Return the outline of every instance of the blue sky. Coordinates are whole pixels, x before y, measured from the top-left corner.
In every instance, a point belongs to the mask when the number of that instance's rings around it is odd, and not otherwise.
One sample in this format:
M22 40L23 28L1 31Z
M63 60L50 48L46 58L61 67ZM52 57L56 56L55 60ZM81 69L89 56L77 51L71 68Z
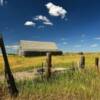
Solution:
M67 52L71 52L88 51L86 52L95 51L100 51L100 0L0 0L0 32L3 33L5 43L7 48L10 50L13 48L15 51L17 48L17 46L20 40L26 40L45 41L52 41L56 42L60 50L62 50Z

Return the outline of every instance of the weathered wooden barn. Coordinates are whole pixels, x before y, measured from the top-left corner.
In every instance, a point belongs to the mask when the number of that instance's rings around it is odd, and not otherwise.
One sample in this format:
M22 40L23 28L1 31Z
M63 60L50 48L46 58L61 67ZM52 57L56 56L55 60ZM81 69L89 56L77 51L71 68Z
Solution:
M47 52L51 52L53 56L54 55L61 55L64 53L58 49L56 43L52 42L47 42L33 41L29 41L21 40L20 43L20 47L18 51L18 54L21 56L41 56L46 55Z

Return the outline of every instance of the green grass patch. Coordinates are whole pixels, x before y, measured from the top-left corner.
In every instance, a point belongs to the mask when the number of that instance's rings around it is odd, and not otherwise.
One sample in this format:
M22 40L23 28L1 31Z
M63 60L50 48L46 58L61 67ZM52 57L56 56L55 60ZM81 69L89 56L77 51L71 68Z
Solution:
M100 72L99 74L96 70L90 69L84 69L86 70L78 71L69 70L64 73L58 74L53 74L50 80L48 82L45 77L43 80L39 77L33 80L29 80L17 81L17 86L20 92L19 97L18 96L17 100L35 100L92 100L100 100Z

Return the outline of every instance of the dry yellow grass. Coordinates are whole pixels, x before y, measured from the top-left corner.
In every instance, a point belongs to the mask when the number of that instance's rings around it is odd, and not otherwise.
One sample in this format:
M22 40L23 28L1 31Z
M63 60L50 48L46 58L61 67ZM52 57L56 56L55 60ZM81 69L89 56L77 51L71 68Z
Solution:
M11 68L11 69L15 70L13 69L23 69L37 66L42 63L45 59L45 57L41 57L29 58L22 57L16 56L8 56L9 61ZM3 59L0 55L0 70L4 69L3 68L4 63L3 65Z
M17 86L20 91L19 96L14 100L52 100L50 99L57 100L92 100L100 100L100 72L99 74L97 70L93 70L96 68L87 68L87 66L90 67L94 67L95 57L100 57L100 54L87 54L85 55L86 59L86 69L81 71L76 70L78 71L69 70L65 72L67 73L56 74L58 75L53 75L51 79L48 81L44 79L45 80L41 80L41 78L27 80L17 81ZM11 67L11 69L15 70L18 69L22 69L22 71L25 69L37 67L37 66L41 65L42 62L45 62L46 58L47 57L34 57L28 58L16 56L8 56ZM76 54L67 54L69 55L59 56L53 56L53 66L57 67L60 66L64 67L71 66L69 65L73 62L77 63L78 61L79 63L80 55ZM12 98L8 96L8 91L3 89L4 90L2 90L4 94L1 96L5 98L2 100L12 100ZM0 59L0 70L2 70L3 66L2 68L3 60L1 56ZM5 87L6 86L1 84L1 87Z
M44 63L46 61L46 57L27 57L13 56L8 56L9 62L12 70L17 70L22 69L20 70L24 69L22 70L26 69L35 68L33 67L41 66L43 62ZM53 63L52 61L53 65L53 66L57 66L58 68L58 66L65 67L68 65L69 65L74 62L74 63L78 63L80 58L80 55L76 54L67 54L69 55L57 56L53 56ZM92 66L90 67L94 66L95 61L95 57L98 57L96 56L100 57L100 55L98 54L87 54L85 55L86 57L86 66ZM3 59L1 55L0 58L0 71L4 70L3 69L3 64L4 66L3 62Z

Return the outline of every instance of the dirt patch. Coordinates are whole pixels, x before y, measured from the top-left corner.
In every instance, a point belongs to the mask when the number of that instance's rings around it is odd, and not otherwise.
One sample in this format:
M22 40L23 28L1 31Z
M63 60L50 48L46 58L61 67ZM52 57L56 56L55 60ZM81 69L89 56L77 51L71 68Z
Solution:
M13 73L15 79L18 80L29 79L33 79L38 76L41 75L37 70L39 69L35 69L32 71L33 70L27 71L17 72ZM67 68L54 68L53 67L52 72L63 72L67 70ZM1 81L4 81L4 75L1 75L0 78Z

